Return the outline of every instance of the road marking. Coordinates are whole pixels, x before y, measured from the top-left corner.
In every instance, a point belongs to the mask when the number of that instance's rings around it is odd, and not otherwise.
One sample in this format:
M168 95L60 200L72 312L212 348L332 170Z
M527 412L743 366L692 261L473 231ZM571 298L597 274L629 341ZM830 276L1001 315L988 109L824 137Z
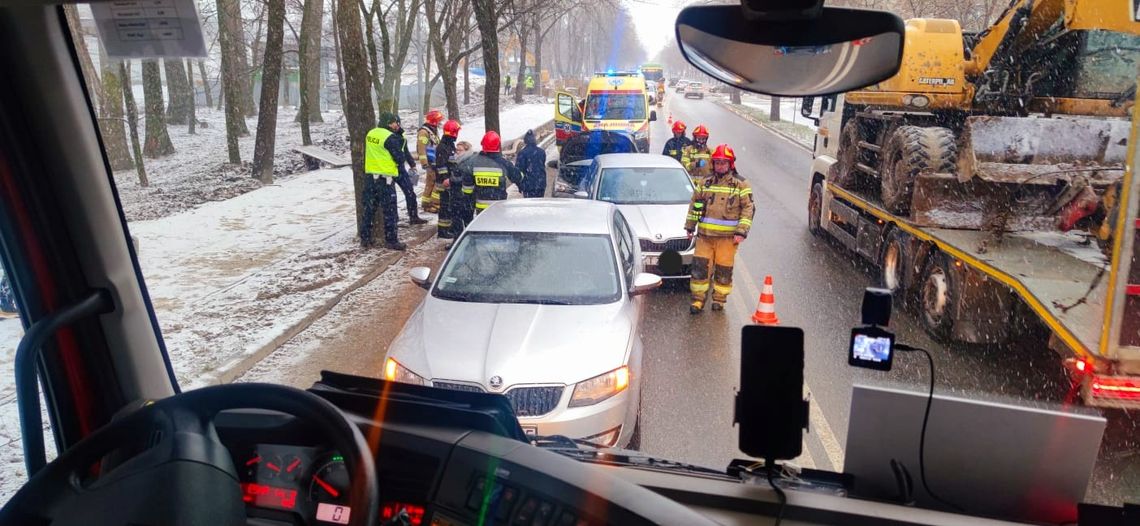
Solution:
M842 471L844 451L821 409L819 403L813 399L809 411L810 430L814 430L822 445L834 471ZM747 265L738 260L735 266L743 275L749 297L759 298L760 292L756 285L758 282L748 269ZM803 384L807 396L813 398L806 377ZM750 319L751 315L745 311L746 318Z

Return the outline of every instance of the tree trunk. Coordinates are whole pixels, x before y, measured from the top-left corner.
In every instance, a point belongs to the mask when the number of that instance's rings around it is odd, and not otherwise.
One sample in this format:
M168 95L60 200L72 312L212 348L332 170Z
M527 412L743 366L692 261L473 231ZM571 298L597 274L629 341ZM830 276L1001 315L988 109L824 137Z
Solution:
M299 43L299 60L300 102L296 122L303 122L303 136L308 134L307 130L309 122L323 122L320 110L320 54L324 7L323 0L305 0ZM311 144L311 141L304 141L304 145Z
M337 83L341 107L341 112L344 113L347 107L345 88L345 81L341 51L339 32L336 27L337 19L337 0L332 0L330 4L333 28L334 55L336 60L337 72Z
M485 71L484 100L484 118L486 131L500 131L499 120L499 92L501 77L498 61L499 50L497 34L497 16L494 0L471 0L481 38L483 63Z
M189 119L188 134L193 135L196 133L196 127L197 123L196 114L196 93L193 76L193 64L188 58L185 64L185 66L187 73L187 80L190 91Z
M221 88L218 93L216 111L220 111L223 109L225 102L225 85L222 73L219 73L219 81L221 84Z
M123 79L122 86L122 95L126 108L128 125L130 132L133 151L134 163L139 179L140 186L145 187L149 186L149 181L145 169L138 131L138 111L131 87L131 78L128 70L124 62L119 62L119 66L120 78Z
M199 59L197 63L205 97L205 106L208 108L213 107L213 99L208 77L206 71L204 59Z
M470 105L470 84L469 80L470 70L470 55L469 55L463 59L464 67L464 105ZM469 40L467 34L464 38L465 45Z
M364 196L364 143L366 135L376 122L376 118L371 101L371 94L368 64L357 4L357 0L336 0L338 8L336 28L339 33L342 58L347 77L341 81L345 84L347 107L351 106L354 111L344 111L349 134L358 230L363 224ZM382 239L383 225L383 214L377 213L373 225L373 240Z
M778 97L772 96L770 100L771 100L769 115L769 121L781 121L780 108L780 98Z
M268 13L266 43L263 60L263 71L258 123L253 156L252 176L266 185L273 182L273 162L278 105L277 99L280 83L283 48L283 28L285 12L284 0L268 0Z
M111 61L100 44L100 63L102 68L100 97L104 102L100 109L99 126L109 162L113 171L129 169L134 166L127 140L124 124L124 100L122 78L119 73L121 61Z
M363 5L361 8L365 18L367 45L367 53L371 68L370 82L376 101L379 102L383 100L384 88L382 84L383 75L387 73L386 69L382 72L378 62L378 57L375 40L373 18L380 18L380 0L373 0L371 12L363 12ZM387 30L383 20L380 20L385 60L386 62L388 57ZM385 111L382 107L381 111Z
M222 69L223 84L231 83L232 92L225 87L227 103L237 105L242 116L254 116L256 113L252 97L251 70L245 48L245 41L239 0L217 0L219 24L219 37L221 45ZM249 133L243 121L241 128L244 136Z
M529 25L524 23L520 23L519 40L519 62L515 86L514 100L516 104L522 103L525 88L526 68L526 59L527 43L529 35Z
M425 115L429 110L431 106L431 94L436 81L432 79L431 70L432 56L433 54L431 45L424 45L421 42L421 48L425 54L422 61L424 70L423 77L423 81L421 85L422 98L421 113ZM433 38L430 28L428 37L429 41Z
M162 80L157 60L145 60L142 64L142 76L144 91L144 102L146 113L144 156L151 158L157 158L174 153L174 148L170 140L166 122L162 91Z
M542 73L543 69L543 61L542 48L545 36L545 33L541 31L536 16L533 28L533 32L535 37L534 54L535 59L534 70L536 92L543 95L543 77Z
M79 18L77 6L73 4L64 4L64 11L66 20L73 38L76 54L80 62L81 69L84 79L84 85L88 96L97 111L101 109L105 103L102 96L102 91L94 88L99 84L99 77L96 72Z
M741 96L741 90L738 88L730 88L730 102L735 105L742 105Z
M163 59L165 71L169 105L167 109L167 123L172 124L187 124L192 103L193 105L191 88L187 83L187 77L184 65L181 59Z

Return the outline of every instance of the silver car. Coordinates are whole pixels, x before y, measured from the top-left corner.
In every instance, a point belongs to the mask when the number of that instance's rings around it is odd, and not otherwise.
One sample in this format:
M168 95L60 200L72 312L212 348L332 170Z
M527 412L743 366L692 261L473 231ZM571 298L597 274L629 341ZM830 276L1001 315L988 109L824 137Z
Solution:
M505 394L525 431L536 436L562 435L611 446L628 444L635 432L640 399L642 346L640 336L642 298L637 297L662 284L658 276L644 272L632 229L616 206L606 203L560 199L530 199L499 202L480 214L455 243L436 277L425 266L410 270L413 281L430 291L389 347L385 363L386 379L453 389Z
M583 179L585 187L575 196L615 203L628 221L638 239L647 271L657 274L664 278L688 278L694 251L694 240L688 238L684 226L691 197L694 190L691 179L681 164L671 157L653 154L618 153L598 155Z

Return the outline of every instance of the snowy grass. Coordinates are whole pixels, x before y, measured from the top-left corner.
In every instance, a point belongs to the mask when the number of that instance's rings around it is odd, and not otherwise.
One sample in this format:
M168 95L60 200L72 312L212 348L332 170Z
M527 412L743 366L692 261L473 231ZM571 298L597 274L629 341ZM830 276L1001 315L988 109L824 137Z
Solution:
M799 143L810 148L813 146L816 133L816 129L814 127L802 124L789 122L784 120L776 121L772 121L767 111L754 106L745 104L743 105L731 105L734 109L750 116L764 125L789 136ZM785 110L782 105L781 110L781 118Z

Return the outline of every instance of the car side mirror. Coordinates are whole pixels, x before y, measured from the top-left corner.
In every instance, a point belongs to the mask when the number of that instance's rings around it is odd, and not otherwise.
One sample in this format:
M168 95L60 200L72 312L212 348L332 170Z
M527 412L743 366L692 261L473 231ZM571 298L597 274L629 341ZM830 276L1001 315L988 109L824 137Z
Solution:
M431 288L431 269L428 267L416 267L409 270L409 276L412 282L426 290Z
M573 193L574 197L577 198L584 199L589 197L588 193L587 192L582 190L578 190Z
M806 118L813 121L817 127L819 124L820 118L812 115L814 107L814 97L806 97L802 99L800 111L801 115Z
M657 115L655 110L651 110L650 114L649 121L656 121L657 119Z
M662 278L656 274L646 273L639 273L634 279L630 291L630 296L635 296L645 294L657 288L662 285Z

